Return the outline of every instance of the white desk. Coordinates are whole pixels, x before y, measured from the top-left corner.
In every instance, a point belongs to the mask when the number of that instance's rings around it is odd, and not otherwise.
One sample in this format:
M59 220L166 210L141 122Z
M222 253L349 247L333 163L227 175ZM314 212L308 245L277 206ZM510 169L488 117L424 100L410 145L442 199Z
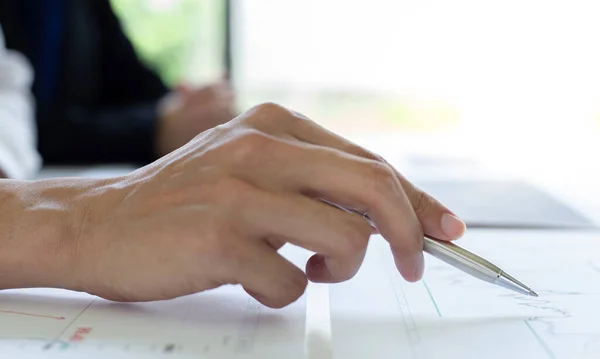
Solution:
M136 167L131 165L97 165L93 166L51 166L43 168L37 177L40 179L60 177L100 177L115 176L125 174L136 169Z

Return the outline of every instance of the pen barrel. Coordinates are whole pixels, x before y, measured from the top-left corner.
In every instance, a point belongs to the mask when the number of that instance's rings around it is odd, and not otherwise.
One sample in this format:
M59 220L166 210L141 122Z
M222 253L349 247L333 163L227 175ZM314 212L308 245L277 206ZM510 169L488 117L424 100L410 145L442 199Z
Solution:
M466 273L479 279L493 284L502 272L501 269L484 259L462 248L457 246L450 242L442 241L429 238L425 238L424 245L424 251L429 254L438 259Z

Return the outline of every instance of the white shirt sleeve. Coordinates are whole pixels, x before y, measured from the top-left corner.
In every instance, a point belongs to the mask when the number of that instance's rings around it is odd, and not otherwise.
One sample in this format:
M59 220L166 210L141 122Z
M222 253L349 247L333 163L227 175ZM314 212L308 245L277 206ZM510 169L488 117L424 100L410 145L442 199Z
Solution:
M34 115L34 101L30 90L32 82L32 68L24 56L6 49L1 29L0 30L0 171L4 172L9 178L26 179L33 177L39 169L42 160L36 150L36 133Z

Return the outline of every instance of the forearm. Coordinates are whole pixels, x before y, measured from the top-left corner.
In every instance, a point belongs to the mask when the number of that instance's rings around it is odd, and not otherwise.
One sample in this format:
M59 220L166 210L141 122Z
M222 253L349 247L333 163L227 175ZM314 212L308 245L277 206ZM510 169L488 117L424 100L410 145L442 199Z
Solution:
M0 180L0 289L37 287L74 288L76 275L73 264L77 246L75 244L80 229L85 220L86 203L91 186L90 181L74 180L49 180L29 182L5 180Z

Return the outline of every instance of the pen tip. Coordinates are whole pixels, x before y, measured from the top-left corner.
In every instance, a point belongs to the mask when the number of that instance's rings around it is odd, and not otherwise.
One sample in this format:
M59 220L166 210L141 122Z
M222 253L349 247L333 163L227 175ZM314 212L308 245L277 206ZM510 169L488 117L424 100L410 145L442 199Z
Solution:
M538 297L538 294L536 293L532 290L530 290L529 293L529 295L534 297Z

